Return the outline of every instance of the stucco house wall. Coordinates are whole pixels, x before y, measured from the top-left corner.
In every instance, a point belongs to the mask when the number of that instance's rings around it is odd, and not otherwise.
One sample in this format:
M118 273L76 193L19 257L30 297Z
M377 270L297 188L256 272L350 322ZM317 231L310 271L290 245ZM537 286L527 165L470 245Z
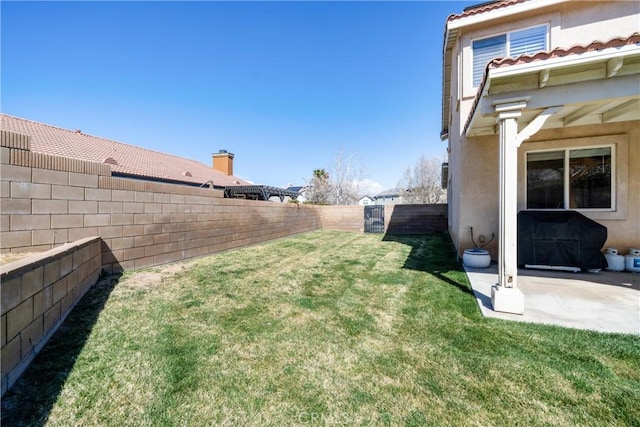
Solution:
M531 150L590 146L588 145L615 144L616 210L612 212L581 210L583 214L607 227L608 231L607 247L614 247L621 251L625 251L631 247L637 247L640 242L640 166L640 122L623 122L611 124L548 130L542 131L529 141L525 142L518 151L518 210L525 209L526 161L526 152ZM464 184L455 190L456 201L454 206L450 200L450 209L459 212L454 221L450 220L450 233L456 232L456 245L460 251L473 246L470 236L470 227L473 227L474 236L484 235L488 238L498 231L498 141L494 136L465 139L459 160L474 159L465 163L455 178ZM490 250L493 257L497 256L497 240L485 247Z
M487 12L484 19L476 18L476 23L461 28L451 49L450 57L445 53L445 71L447 60L451 63L448 79L450 86L448 129L449 174L448 192L449 214L449 231L460 256L465 249L473 247L469 230L473 227L474 236L484 235L488 240L493 233L498 234L498 172L499 168L498 135L466 138L462 132L474 105L478 88L473 88L472 73L472 40L539 25L549 25L549 50L587 44L595 40L605 40L637 33L640 20L640 2L578 2L548 1L547 6L516 15L506 12L510 8L525 8L526 2ZM640 157L640 120L616 123L549 129L540 131L518 149L518 210L525 209L526 169L526 152L532 150L589 146L594 144L605 143L615 144L615 190L616 204L614 212L581 210L582 213L608 227L607 247L615 247L622 251L640 244ZM495 240L486 247L496 260L498 244Z

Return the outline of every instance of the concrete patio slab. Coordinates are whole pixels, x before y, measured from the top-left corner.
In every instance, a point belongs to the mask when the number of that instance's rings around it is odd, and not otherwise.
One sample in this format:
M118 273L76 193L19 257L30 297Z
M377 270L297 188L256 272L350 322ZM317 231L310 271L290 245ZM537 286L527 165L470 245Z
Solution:
M526 322L550 324L573 328L640 335L640 273L602 271L598 273L589 273L585 272L575 273L558 271L523 269L518 269L518 286L525 296L525 309L523 315L504 313L494 311L491 302L491 288L498 280L498 267L494 262L487 268L465 268L466 272L483 315L487 317Z

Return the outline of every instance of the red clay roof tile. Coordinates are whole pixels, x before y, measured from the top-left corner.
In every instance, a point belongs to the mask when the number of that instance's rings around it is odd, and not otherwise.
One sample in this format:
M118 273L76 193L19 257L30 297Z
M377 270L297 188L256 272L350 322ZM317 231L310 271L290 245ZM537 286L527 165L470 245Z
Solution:
M84 160L109 164L112 172L137 177L173 181L194 184L203 184L212 179L216 186L247 185L248 182L216 171L211 167L199 162L94 136L84 134L79 131L72 131L0 113L0 128L6 130L31 136L31 150L35 152Z
M497 58L491 61L488 65L489 68L498 68L525 63L531 63L537 61L542 61L554 58L562 57L570 55L581 54L586 52L603 50L604 49L621 47L627 45L640 44L640 33L637 32L628 37L620 37L614 38L606 42L598 41L594 41L587 45L577 45L567 48L557 48L551 51L546 51L538 52L532 55L522 55L515 58Z
M458 14L453 14L448 17L446 21L451 21L474 15L475 15L503 8L528 1L529 0L504 0L502 1L498 1L481 3L476 6L472 6L465 9L462 13Z

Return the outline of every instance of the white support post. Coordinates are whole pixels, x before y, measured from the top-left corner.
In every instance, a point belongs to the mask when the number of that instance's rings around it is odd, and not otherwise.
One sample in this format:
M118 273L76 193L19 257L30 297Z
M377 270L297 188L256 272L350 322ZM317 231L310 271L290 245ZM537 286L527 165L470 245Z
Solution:
M524 314L524 296L517 286L517 159L518 137L518 119L526 105L526 99L512 100L496 102L495 109L498 114L499 138L499 254L498 262L499 270L498 284L492 287L492 303L494 311L499 311L520 314Z

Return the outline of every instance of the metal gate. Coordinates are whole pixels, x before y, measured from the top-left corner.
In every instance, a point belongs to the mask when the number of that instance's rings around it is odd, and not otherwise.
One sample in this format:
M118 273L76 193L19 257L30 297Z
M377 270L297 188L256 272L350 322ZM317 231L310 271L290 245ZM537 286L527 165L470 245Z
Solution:
M365 233L384 233L384 205L375 205L371 206L364 206L364 229Z

